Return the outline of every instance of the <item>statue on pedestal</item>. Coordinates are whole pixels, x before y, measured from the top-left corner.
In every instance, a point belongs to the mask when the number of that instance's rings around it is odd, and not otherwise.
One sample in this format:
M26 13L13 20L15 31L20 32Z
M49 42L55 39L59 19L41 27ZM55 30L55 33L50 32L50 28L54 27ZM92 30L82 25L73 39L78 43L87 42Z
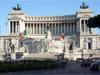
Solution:
M11 52L14 52L15 50L14 51L15 47L13 43L11 46Z
M47 26L46 29L47 27L47 32L46 37L47 41L50 41L52 39L51 36L50 28L50 24L48 23L47 22Z

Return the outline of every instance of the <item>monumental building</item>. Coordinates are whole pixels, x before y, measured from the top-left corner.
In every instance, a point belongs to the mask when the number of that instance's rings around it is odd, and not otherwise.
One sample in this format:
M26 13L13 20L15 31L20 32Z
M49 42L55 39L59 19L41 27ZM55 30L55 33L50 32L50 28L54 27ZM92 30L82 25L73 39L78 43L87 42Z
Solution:
M10 54L12 58L15 58L16 60L16 53L22 53L22 57L26 57L30 55L30 58L33 54L33 58L36 53L39 54L37 55L44 53L43 55L53 53L51 54L56 53L61 54L59 53L64 53L64 57L67 58L73 59L80 58L82 57L87 58L92 54L92 56L96 56L93 54L97 53L97 55L99 55L97 51L97 50L99 47L99 35L94 33L94 29L92 28L87 27L87 22L89 18L93 17L93 11L84 6L81 6L81 9L77 11L76 11L74 15L70 15L46 16L31 16L27 15L22 11L21 10L21 6L20 8L18 4L16 9L16 7L13 8L14 10L8 13L8 22L6 25L6 35L2 36L1 34L0 39L0 53L1 57L4 55ZM64 39L62 39L62 32L64 35ZM48 28L48 23L49 25L49 31ZM22 34L26 33L25 34L25 35Z

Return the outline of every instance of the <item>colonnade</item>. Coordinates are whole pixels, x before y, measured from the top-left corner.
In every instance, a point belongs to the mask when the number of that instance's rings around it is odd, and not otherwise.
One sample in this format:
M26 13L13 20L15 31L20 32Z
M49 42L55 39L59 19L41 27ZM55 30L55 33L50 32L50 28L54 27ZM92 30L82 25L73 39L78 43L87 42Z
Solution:
M18 25L20 25L19 22L20 21L9 21L9 34L13 34L21 32L19 30L19 28L20 26Z
M94 33L93 28L91 28L87 27L87 20L81 20L80 18L80 33L93 33L93 31Z
M52 22L48 23L50 24L50 30L52 34L63 34L61 33L67 34L80 33L78 32L83 33L89 33L89 32L93 33L93 28L88 28L87 25L87 20L79 20L79 25L77 20L77 24L76 22ZM25 29L27 30L27 34L46 34L47 29L46 26L47 28L47 23L45 22L43 23L25 23ZM19 34L20 32L20 25L19 21L9 21L9 34Z
M50 25L50 30L52 34L63 34L61 33L68 34L77 33L77 27L76 22L71 22L73 23L49 23ZM47 23L25 23L25 29L27 30L27 34L45 34L47 30L46 26L47 28Z

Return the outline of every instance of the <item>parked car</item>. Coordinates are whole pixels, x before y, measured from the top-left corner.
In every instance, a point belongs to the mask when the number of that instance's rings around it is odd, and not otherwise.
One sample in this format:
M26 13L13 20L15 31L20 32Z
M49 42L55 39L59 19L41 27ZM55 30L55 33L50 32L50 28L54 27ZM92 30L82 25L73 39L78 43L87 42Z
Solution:
M99 68L100 66L100 62L98 62Z
M91 62L92 63L94 62L90 59L85 59L85 64L86 62L87 66L91 66Z
M84 62L82 62L81 65L81 67L87 67L87 64Z
M95 70L99 71L99 65L97 64L91 64L90 70Z

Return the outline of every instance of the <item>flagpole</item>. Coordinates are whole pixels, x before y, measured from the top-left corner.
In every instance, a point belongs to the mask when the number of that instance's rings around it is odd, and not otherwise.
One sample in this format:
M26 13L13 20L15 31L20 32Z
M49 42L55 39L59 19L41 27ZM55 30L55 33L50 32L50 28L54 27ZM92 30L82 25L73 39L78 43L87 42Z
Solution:
M26 35L26 53L27 51L27 33Z
M27 34L25 29L26 39L26 47L25 52L27 52Z

